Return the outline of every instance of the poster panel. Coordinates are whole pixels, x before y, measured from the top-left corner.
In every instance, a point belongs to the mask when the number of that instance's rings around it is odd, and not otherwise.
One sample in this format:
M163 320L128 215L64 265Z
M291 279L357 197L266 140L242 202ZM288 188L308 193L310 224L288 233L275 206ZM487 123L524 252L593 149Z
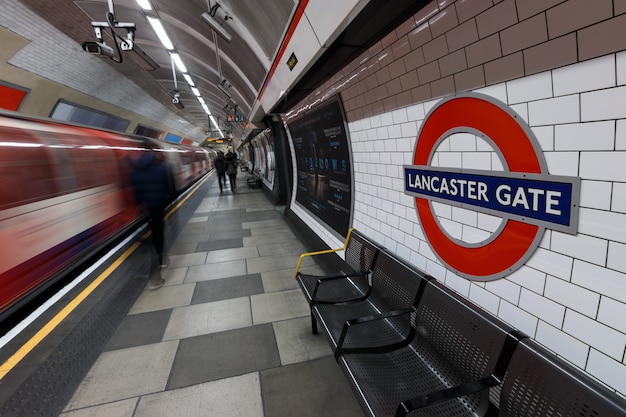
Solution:
M318 108L288 123L288 127L295 147L297 167L297 178L296 201L298 203L342 236L346 236L350 223L352 204L352 179L349 146L346 125L342 108L337 97Z

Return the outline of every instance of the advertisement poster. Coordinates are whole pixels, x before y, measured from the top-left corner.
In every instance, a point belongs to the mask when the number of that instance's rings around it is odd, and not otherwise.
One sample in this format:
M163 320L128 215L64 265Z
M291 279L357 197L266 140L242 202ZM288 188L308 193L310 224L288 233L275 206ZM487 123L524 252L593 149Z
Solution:
M297 161L297 182L296 201L342 236L346 236L350 221L352 198L352 183L348 141L342 109L338 100L332 100L328 103L288 124L289 129L294 143Z

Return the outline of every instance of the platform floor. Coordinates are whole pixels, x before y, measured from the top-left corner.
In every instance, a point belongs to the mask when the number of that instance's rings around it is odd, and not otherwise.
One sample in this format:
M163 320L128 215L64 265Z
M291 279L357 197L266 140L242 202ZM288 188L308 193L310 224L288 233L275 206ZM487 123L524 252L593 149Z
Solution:
M313 336L310 331L309 309L293 277L299 255L306 250L282 218L283 207L273 206L260 189L248 189L241 172L239 190L220 192L215 178L209 178L209 186L202 187L206 195L169 250L170 266L162 271L166 284L158 290L144 290L74 394L61 416L66 417L133 417L212 416L277 417L364 416L323 335ZM314 272L317 268L310 260L303 264L303 271Z

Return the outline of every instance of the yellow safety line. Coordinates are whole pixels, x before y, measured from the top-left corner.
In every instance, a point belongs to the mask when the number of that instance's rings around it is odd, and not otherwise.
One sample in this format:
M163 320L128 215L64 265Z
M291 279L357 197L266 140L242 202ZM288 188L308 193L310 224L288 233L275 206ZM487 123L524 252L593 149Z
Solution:
M47 336L83 301L107 278L141 245L141 242L136 242L130 247L104 271L77 296L58 313L43 327L23 345L5 362L0 367L0 381L29 353ZM171 216L204 182L211 176L209 175L196 186L192 190L184 199L168 212L167 217Z
M294 275L294 278L296 278L302 261L304 257L325 254L333 253L345 250L347 248L350 237L352 232L355 228L351 228L348 232L343 247L335 249L331 249L319 251L305 253L300 256L296 268Z

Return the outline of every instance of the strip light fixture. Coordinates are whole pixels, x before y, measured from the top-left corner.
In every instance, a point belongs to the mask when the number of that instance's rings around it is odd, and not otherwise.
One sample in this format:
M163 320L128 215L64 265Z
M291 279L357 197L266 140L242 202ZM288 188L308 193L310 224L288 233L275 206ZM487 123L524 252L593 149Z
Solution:
M196 96L202 107L209 117L214 127L220 134L223 139L224 135L219 126L216 120L212 115L198 88L195 85L187 69L178 53L174 52L175 48L172 42L166 32L159 18L145 15L147 18L154 31L165 48L170 52L171 58L174 62L176 66L187 82L192 92ZM149 0L136 0L140 7L144 10L153 10Z

